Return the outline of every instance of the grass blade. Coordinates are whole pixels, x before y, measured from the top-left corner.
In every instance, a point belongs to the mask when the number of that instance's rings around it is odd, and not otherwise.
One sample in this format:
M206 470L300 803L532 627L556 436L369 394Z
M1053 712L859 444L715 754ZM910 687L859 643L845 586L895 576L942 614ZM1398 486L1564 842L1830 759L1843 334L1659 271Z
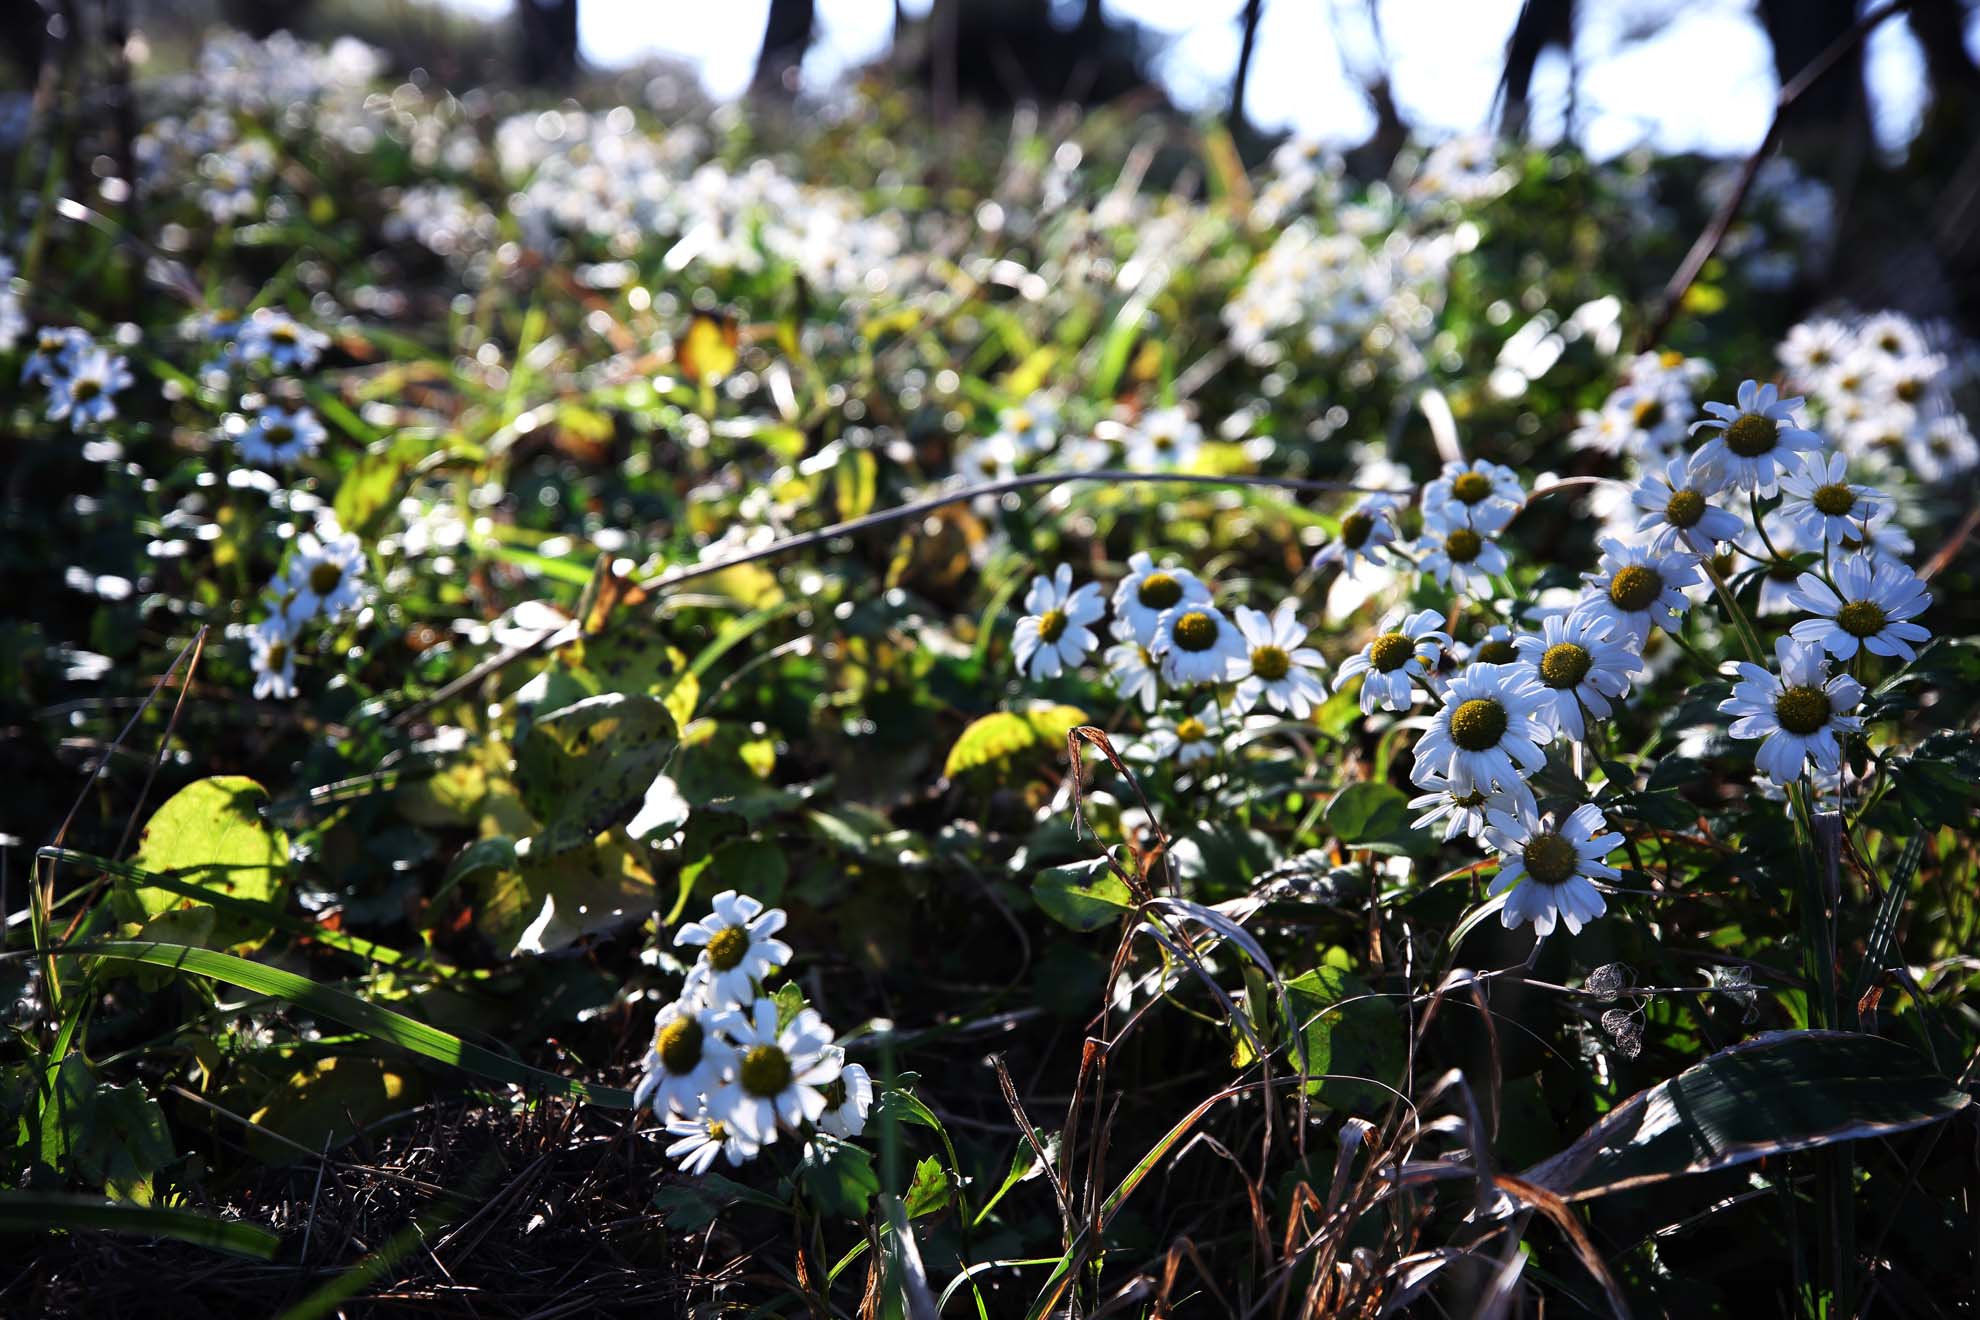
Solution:
M352 995L289 972L213 950L176 944L133 941L114 941L71 947L67 952L100 958L149 964L205 976L284 1001L420 1055L444 1062L484 1077L610 1108L632 1109L632 1092L617 1088L593 1085L541 1070Z
M115 1202L86 1195L44 1192L0 1191L0 1234L37 1234L53 1230L83 1230L172 1239L262 1260L272 1259L280 1245L280 1236L255 1224L220 1219L184 1210Z

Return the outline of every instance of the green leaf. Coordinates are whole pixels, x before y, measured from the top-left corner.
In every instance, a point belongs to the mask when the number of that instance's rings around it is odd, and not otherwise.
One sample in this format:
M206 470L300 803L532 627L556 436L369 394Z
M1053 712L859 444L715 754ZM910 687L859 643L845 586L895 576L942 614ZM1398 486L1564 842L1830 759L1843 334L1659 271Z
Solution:
M678 745L675 721L661 700L620 693L607 693L578 701L533 722L521 740L516 753L516 779L526 808L545 826L531 845L537 853L579 848L610 827L624 823L636 813L648 789Z
M798 1168L798 1177L808 1195L824 1212L852 1219L864 1219L873 1195L879 1191L878 1177L873 1167L871 1155L860 1147L821 1135L814 1138L807 1148Z
M399 485L411 468L435 452L432 441L426 437L404 436L371 449L362 456L338 484L333 509L338 525L350 532L363 533L374 518L394 501ZM332 397L321 391L314 391L314 397L320 408ZM352 416L339 405L338 410L347 418Z
M1765 1033L1726 1049L1623 1102L1564 1151L1532 1167L1521 1177L1569 1199L1585 1199L1789 1152L1891 1134L1942 1120L1966 1108L1972 1098L1908 1047L1877 1036L1832 1031L1781 1031Z
M207 949L160 943L110 941L72 948L71 952L83 956L173 968L276 998L422 1056L444 1062L492 1080L535 1089L611 1108L631 1109L631 1091L585 1083L540 1070L350 994L256 962Z
M1411 828L1412 815L1406 794L1388 784L1364 781L1351 784L1335 796L1328 806L1325 815L1326 826L1343 845L1392 854L1416 854L1431 851L1436 843L1428 834Z
M1110 871L1102 859L1048 869L1039 873L1033 884L1033 897L1049 917L1075 931L1093 931L1116 922L1133 907L1133 897L1127 886Z
M144 1237L166 1238L263 1260L271 1260L282 1243L278 1235L253 1224L224 1220L181 1210L118 1203L83 1195L34 1191L0 1191L0 1234L33 1235L62 1230L104 1231Z
M140 1084L98 1085L86 1108L80 1142L75 1152L79 1168L86 1178L101 1184L114 1199L150 1202L151 1177L174 1158L175 1152L164 1113Z
M913 1180L905 1198L908 1218L916 1218L937 1212L949 1203L951 1190L948 1179L938 1158L930 1156L924 1158L917 1164Z
M507 948L511 955L555 953L588 935L600 933L650 916L658 905L653 879L644 862L644 850L632 845L623 830L614 829L607 835L584 846L560 850L539 850L533 837L529 850L520 850L516 869L493 872L493 881L482 886L483 901L476 914L476 924L497 946Z
M978 718L967 727L950 750L944 766L944 776L952 777L1002 761L1040 742L1040 736L1031 723L1020 715L1000 711Z
M269 796L257 782L241 776L219 776L195 781L166 801L153 815L141 835L134 864L144 871L170 874L226 896L279 906L288 888L288 853L286 839L261 816ZM216 917L213 938L218 947L249 948L266 937L274 927L231 906ZM191 901L172 891L139 882L132 885L136 903L146 919Z
M1392 1087L1404 1068L1403 1025L1391 1000L1372 995L1366 983L1336 967L1324 966L1285 982L1286 1004L1298 1029L1303 1031L1307 1054L1308 1090L1331 1106L1365 1112L1381 1110L1394 1098Z

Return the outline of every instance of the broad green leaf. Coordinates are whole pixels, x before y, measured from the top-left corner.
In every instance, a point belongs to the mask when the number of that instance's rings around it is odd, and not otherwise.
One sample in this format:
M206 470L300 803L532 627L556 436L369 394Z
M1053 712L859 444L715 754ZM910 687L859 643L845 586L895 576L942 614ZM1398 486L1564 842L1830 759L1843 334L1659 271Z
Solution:
M1309 1091L1331 1106L1365 1112L1381 1110L1394 1098L1393 1087L1405 1064L1403 1041L1404 1025L1391 1001L1371 994L1369 987L1353 975L1331 966L1323 966L1285 982L1286 1003L1299 1030L1304 1032Z
M617 830L587 846L540 853L534 846L520 855L516 869L498 871L483 889L484 901L477 915L477 926L499 947L508 948L512 956L557 952L581 938L651 916L658 901L651 876L642 859L643 850L630 846L623 831Z
M99 1231L146 1237L171 1239L263 1260L272 1260L282 1241L278 1235L256 1225L220 1219L183 1210L117 1203L89 1196L54 1192L0 1190L0 1234L35 1234L56 1231Z
M1768 1032L1730 1047L1621 1103L1565 1150L1526 1171L1522 1178L1569 1199L1585 1199L1789 1152L1891 1134L1942 1120L1965 1109L1972 1098L1915 1052L1894 1041L1871 1035L1820 1030Z
M1001 761L1040 742L1039 734L1027 719L1011 712L998 711L978 718L967 727L950 750L944 766L944 776L951 777Z
M1405 794L1388 784L1363 781L1352 784L1340 791L1328 805L1325 816L1326 827L1346 846L1369 849L1377 852L1410 854L1431 851L1436 841L1426 834L1411 828L1412 813Z
M918 1162L914 1176L905 1198L908 1218L917 1218L938 1211L948 1204L950 1197L950 1184L939 1159L931 1155Z
M825 1213L852 1219L864 1219L873 1195L880 1189L870 1154L858 1146L819 1135L808 1145L799 1165L797 1175L809 1198Z
M420 1055L459 1067L491 1080L532 1088L610 1108L631 1109L633 1099L630 1091L585 1083L543 1071L348 993L260 963L203 948L131 941L111 941L76 947L71 951L81 956L174 968L279 999Z
M103 1185L107 1194L120 1201L151 1202L151 1177L174 1158L175 1153L166 1118L154 1099L139 1084L98 1085L86 1105L80 1142L74 1152L80 1170L88 1180Z
M1133 897L1126 884L1113 874L1104 861L1097 860L1048 869L1039 873L1033 884L1033 896L1040 906L1053 920L1076 931L1092 931L1117 922L1133 907Z
M664 704L652 697L607 693L579 701L532 723L516 752L516 780L525 805L544 826L531 845L538 854L581 847L612 826L625 823L637 811L647 791L677 746L676 724Z
M134 864L144 871L166 873L230 897L279 905L288 887L288 848L283 834L265 821L261 813L270 799L257 782L241 776L220 776L195 781L166 801L153 815L141 835ZM248 948L266 938L273 926L231 907L216 918L213 939L219 947ZM143 916L149 917L191 901L172 891L139 882L132 889Z

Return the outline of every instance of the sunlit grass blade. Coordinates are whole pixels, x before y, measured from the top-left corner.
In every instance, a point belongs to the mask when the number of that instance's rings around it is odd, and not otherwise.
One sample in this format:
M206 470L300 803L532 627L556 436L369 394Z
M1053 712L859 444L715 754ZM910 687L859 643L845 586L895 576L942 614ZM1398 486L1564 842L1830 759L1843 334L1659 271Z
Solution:
M212 950L176 944L133 941L113 941L69 948L68 953L142 963L190 972L284 1001L415 1053L491 1079L610 1108L631 1109L632 1093L623 1089L593 1085L540 1070L350 994L276 968Z
M37 1234L57 1230L88 1230L176 1240L262 1260L271 1260L282 1243L278 1234L257 1225L220 1219L186 1210L114 1202L80 1194L0 1190L0 1234Z

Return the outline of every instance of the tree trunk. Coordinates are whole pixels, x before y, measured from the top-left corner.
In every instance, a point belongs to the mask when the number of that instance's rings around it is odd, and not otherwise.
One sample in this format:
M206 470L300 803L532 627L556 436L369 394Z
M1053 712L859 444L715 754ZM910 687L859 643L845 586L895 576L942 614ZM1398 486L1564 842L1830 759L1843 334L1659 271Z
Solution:
M1558 47L1572 55L1575 26L1575 0L1525 0L1507 43L1502 76L1498 90L1500 135L1513 139L1523 138L1528 128L1530 84L1539 60L1549 47Z
M813 39L816 21L815 0L771 0L752 88L753 93L788 96L796 92L798 71Z
M1863 75L1862 44L1858 43L1796 100L1783 119L1782 146L1789 154L1808 160L1863 150L1869 139L1869 122ZM1784 86L1853 28L1856 18L1857 0L1759 0L1759 13L1770 40L1778 79Z
M1232 132L1241 136L1248 123L1245 107L1249 79L1263 7L1263 0L1246 0L1240 19L1242 33L1241 46L1232 86L1230 106L1227 117Z
M562 86L574 82L579 66L577 27L578 0L515 0L518 44L518 67L524 82L542 86Z

